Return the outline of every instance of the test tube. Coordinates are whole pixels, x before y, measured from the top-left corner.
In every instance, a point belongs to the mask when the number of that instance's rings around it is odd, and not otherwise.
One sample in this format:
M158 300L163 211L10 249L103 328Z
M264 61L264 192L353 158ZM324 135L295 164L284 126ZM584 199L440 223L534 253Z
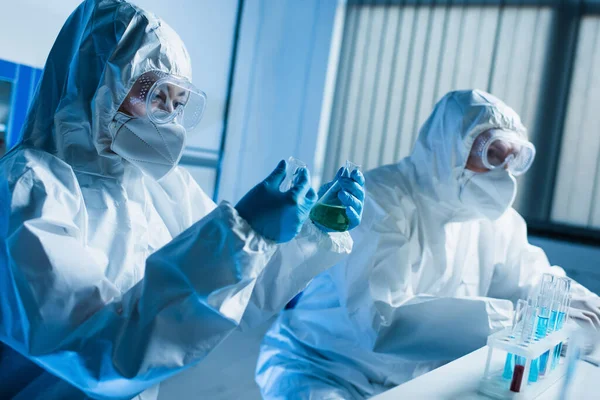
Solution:
M521 333L520 341L527 344L531 343L533 339L536 323L538 316L538 312L535 301L532 298L528 298L527 305L524 314L524 318L523 325Z
M557 323L558 325L558 330L562 329L565 322L568 321L570 307L572 296L570 293L570 280L567 288L567 292L564 298L563 304L561 310L559 314ZM553 356L553 367L555 367L559 362L563 346L563 342L560 342L555 348Z
M553 288L555 281L555 276L549 273L544 273L540 282L540 291L541 293L545 293L549 291Z
M572 283L571 279L567 277L564 277L560 279L563 280L565 285L565 289L564 289L567 294L570 294L571 288L571 283Z
M559 330L563 327L559 322L560 315L561 311L564 311L563 308L570 291L570 278L560 277L562 278L557 278L556 293L552 303L551 312L551 318L549 328L551 332Z
M538 318L536 329L536 338L540 339L545 337L548 333L548 329L552 304L556 289L556 282L553 275L544 274L544 276L539 294L537 298Z
M565 279L556 277L551 288L552 292L551 294L550 313L549 321L547 329L547 333L548 335L558 329L558 320L565 294L566 286ZM555 348L553 348L544 353L540 358L540 375L545 376L552 368ZM552 359L550 357L552 349Z
M537 316L537 307L529 300L524 313L524 318L523 327L520 338L520 345L525 347L532 342L534 333L535 323ZM523 378L525 374L525 367L527 360L523 357L519 356L515 356L515 365L510 387L510 391L519 393L521 389Z
M515 311L513 318L511 333L509 339L513 340L518 339L520 335L523 328L524 318L524 314L526 310L527 304L527 300L519 299L516 306ZM515 363L515 356L511 353L507 353L503 374L503 378L507 380L512 379Z
M553 331L558 331L562 329L564 323L567 304L570 293L570 286L571 282L569 278L559 278L557 286L559 291L557 297L553 303L553 312L556 306L556 320L553 327Z
M569 278L559 278L558 285L561 291L560 296L557 316L555 325L554 330L558 331L562 329L569 306L570 286L571 282ZM552 359L550 367L551 371L555 368L559 361L560 355L562 348L562 343L560 343L554 347L552 355Z
M514 392L519 393L521 388L525 367L522 357L517 357L517 358L510 387L510 391Z
M299 171L307 167L307 165L302 161L293 157L289 157L287 161L286 175L284 179L279 188L281 192L285 192L291 189L293 185Z
M534 340L538 340L542 339L546 336L547 332L553 293L553 277L550 276L551 279L543 279L537 299L536 303L538 314L536 324ZM537 359L532 360L529 376L528 375L529 382L537 382L540 373L540 369L543 369L547 363L547 356L545 353ZM543 278L547 278L545 274Z

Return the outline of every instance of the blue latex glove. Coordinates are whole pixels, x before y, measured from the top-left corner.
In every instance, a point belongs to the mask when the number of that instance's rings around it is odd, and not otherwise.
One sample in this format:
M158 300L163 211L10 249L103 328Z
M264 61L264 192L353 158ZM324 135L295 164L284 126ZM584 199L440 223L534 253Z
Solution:
M319 190L319 198L321 198L334 183L337 179L342 189L338 194L338 198L346 208L346 214L350 221L348 230L352 230L359 225L361 221L365 196L365 180L364 176L360 170L354 170L349 177L347 168L343 167L337 172L335 179L330 182L323 185ZM329 231L328 229L317 225L321 230Z
M235 207L241 217L245 219L253 229L263 236L278 243L288 242L296 236L301 229L317 199L317 195L310 186L310 179L308 170L304 168L299 171L291 189L286 192L280 192L279 188L286 175L286 162L282 160L274 171L262 182L249 191L238 203Z

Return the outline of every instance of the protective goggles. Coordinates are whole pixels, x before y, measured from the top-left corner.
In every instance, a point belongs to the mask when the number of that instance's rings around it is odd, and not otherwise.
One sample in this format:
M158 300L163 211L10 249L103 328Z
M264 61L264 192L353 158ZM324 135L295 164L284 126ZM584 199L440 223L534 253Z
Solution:
M123 108L135 116L147 116L154 124L165 124L173 122L180 124L188 131L196 127L202 118L206 103L206 95L185 79L158 71L152 71L142 75L133 86L126 100L130 104L123 104Z
M523 175L531 166L534 160L536 152L534 145L530 142L521 138L513 132L498 130L491 130L478 136L475 141L470 154L477 157L482 167L491 170L499 168L505 168L515 176Z

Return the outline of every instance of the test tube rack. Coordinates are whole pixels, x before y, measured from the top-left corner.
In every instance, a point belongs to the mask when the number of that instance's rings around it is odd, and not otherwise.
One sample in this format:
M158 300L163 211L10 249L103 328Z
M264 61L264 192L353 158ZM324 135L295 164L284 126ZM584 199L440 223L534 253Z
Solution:
M479 392L485 395L499 400L510 399L526 400L535 398L565 376L566 370L564 365L557 363L555 368L539 378L536 382L528 382L532 360L537 360L548 351L552 354L557 345L568 340L570 331L565 324L564 329L550 333L544 338L532 340L528 343L521 343L511 336L512 330L508 328L488 336L487 344L489 348L484 375L479 386ZM505 356L509 353L515 356L520 356L524 360L524 370L518 393L511 390L511 380L503 377L504 363L500 369L492 368L492 359L495 351L500 351Z

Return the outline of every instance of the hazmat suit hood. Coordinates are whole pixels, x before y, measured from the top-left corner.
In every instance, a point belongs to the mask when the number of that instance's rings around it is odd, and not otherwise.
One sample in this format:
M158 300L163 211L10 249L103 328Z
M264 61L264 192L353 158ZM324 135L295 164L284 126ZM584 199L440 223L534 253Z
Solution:
M119 0L85 0L71 15L60 32L47 60L42 78L24 126L22 144L48 152L66 162L77 172L114 176L121 175L124 167L122 158L109 149L113 139L108 127L135 81L144 73L156 70L186 78L191 81L191 67L190 58L184 44L174 30L157 17L129 3Z
M435 204L436 211L442 213L447 221L462 221L477 218L477 214L461 202L459 198L462 177L473 144L478 135L492 129L500 129L514 132L522 138L527 140L527 131L516 112L493 95L479 90L452 91L441 99L428 119L422 127L411 155L399 164L409 164L402 167L412 175L412 180L419 189L414 191L415 195Z

